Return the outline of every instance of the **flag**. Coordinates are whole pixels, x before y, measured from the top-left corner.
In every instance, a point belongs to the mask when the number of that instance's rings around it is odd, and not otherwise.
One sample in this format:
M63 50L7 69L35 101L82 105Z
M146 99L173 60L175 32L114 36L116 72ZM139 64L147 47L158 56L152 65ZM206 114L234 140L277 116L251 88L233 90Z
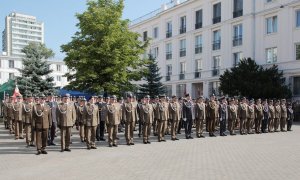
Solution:
M13 93L13 101L15 102L17 96L21 96L21 94L19 90L18 85L16 85Z

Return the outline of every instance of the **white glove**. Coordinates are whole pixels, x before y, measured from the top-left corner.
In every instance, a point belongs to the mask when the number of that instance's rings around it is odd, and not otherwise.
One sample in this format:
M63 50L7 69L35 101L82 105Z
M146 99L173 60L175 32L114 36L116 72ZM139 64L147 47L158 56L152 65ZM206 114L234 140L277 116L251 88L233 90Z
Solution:
M186 121L188 119L184 118L183 117L183 121Z

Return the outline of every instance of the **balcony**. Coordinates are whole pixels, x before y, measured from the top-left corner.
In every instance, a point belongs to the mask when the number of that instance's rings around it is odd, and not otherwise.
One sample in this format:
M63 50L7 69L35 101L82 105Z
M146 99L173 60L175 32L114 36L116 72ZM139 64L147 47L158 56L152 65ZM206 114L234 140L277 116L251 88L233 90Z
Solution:
M166 81L170 81L171 79L170 75L167 75L166 77Z
M202 22L198 23L195 24L195 29L199 29L202 28Z
M213 68L212 72L212 76L219 76L220 74L220 70L216 68Z
M180 57L185 57L186 55L186 49L184 48L185 49L180 49Z
M220 50L221 48L221 41L219 40L215 41L214 41L212 45L212 49L215 50Z
M186 74L182 73L180 74L179 75L179 80L184 80L185 79L185 75Z
M233 18L237 18L238 17L243 16L243 10L235 10L233 13Z
M195 72L195 78L201 78L201 72Z
M167 60L172 59L172 54L173 53L169 52L167 53L166 54L166 58Z
M242 45L243 41L243 39L242 35L238 36L233 37L233 47Z
M167 31L166 34L166 38L168 38L172 37L172 31Z
M186 26L182 26L179 31L180 31L180 34L186 33Z
M202 45L196 45L195 50L195 54L199 54L202 53Z
M221 22L221 16L217 17L214 17L212 21L213 21L213 25L214 24Z

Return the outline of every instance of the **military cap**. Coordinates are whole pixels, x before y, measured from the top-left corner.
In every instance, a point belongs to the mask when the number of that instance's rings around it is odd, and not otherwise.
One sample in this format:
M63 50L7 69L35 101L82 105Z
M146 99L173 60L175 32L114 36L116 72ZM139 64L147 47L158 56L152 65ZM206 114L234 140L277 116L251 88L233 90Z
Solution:
M215 97L215 94L211 94L210 97Z
M109 98L113 99L117 99L116 95L113 95Z
M281 101L285 101L287 100L283 98L282 100L281 98Z
M103 97L103 95L98 95L98 98L102 99Z
M269 99L269 102L273 102L273 100L271 99Z
M233 102L234 100L234 98L228 98L229 103L230 102Z
M155 99L159 98L159 96L155 95L157 96L154 96Z
M120 100L124 100L124 98L122 97L120 97Z
M251 98L249 102L254 102L254 101L253 97L252 100Z
M292 106L292 104L293 103L289 102L288 101L287 106Z
M166 98L166 95L164 94L162 94L158 97L162 98Z
M177 96L175 95L173 95L172 98L177 98Z
M85 97L81 97L80 100L82 101L86 101L86 98Z
M39 96L40 99L45 99L46 98L44 94L42 92Z
M9 96L8 92L7 94L5 94L6 97L10 97Z
M67 93L62 96L64 97L70 97L70 94Z
M185 97L189 97L190 95L191 94L187 93L186 92Z
M198 100L199 99L204 99L204 96L199 96Z
M21 95L17 95L16 98L21 99L23 97Z
M48 93L48 96L54 96L54 94L52 93Z
M220 99L221 100L225 99L225 96L221 96Z
M143 98L150 99L150 97L151 96L147 95Z
M133 95L130 93L128 93L127 96L127 98L133 98Z

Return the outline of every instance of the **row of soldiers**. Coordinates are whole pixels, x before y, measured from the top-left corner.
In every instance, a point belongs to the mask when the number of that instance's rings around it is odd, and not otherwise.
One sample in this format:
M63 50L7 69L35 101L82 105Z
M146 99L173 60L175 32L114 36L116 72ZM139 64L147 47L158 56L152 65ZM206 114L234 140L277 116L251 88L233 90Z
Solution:
M128 94L126 101L117 102L117 97L113 95L109 98L104 99L102 96L92 96L88 101L83 97L71 100L70 95L66 94L61 98L57 98L50 94L47 98L43 95L34 98L30 95L24 96L24 103L21 96L17 96L17 101L13 103L13 97L6 97L3 104L3 112L6 125L10 132L15 134L16 139L23 139L23 127L25 128L26 138L26 142L28 146L34 146L35 143L38 150L37 154L47 154L45 149L47 145L55 145L54 141L57 126L60 130L61 138L61 152L70 151L72 127L76 126L79 131L81 141L86 143L88 150L97 148L95 143L96 139L105 141L104 136L106 130L108 133L108 143L109 147L117 146L117 134L122 123L125 127L125 137L127 145L134 145L133 136L136 124L139 123L139 134L143 134L143 144L150 144L149 137L150 139L151 128L154 136L157 136L159 142L166 142L165 134L171 134L171 141L179 140L176 135L180 133L181 128L184 127L186 139L192 139L192 127L196 126L196 137L200 138L204 138L204 129L209 132L209 137L214 137L219 125L220 136L226 136L225 132L227 128L231 135L236 135L235 130L238 126L241 135L249 134L253 134L253 127L256 133L262 133L284 131L287 123L287 130L290 132L294 116L290 102L286 105L286 100L266 100L257 99L255 104L254 99L248 100L245 98L238 99L221 97L218 102L214 94L206 102L203 96L194 101L188 93L183 99L179 99L175 96L168 100L165 95L157 96L152 100L149 95L143 97L139 103L132 94Z

